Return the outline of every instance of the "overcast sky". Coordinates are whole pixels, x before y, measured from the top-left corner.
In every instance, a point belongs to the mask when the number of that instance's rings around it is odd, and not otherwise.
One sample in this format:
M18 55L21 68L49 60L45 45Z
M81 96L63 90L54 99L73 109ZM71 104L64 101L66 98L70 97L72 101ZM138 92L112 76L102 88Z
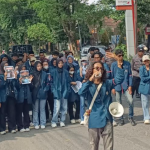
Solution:
M89 4L96 3L100 0L88 0L88 2Z

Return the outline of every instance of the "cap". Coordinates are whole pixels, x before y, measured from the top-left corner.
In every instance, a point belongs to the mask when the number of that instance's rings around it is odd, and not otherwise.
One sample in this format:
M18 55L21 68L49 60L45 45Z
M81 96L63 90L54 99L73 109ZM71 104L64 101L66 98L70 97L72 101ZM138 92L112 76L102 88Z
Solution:
M36 61L36 58L35 57L31 57L30 60L31 61L29 62Z
M145 60L150 60L149 55L144 55L142 58L143 63Z
M34 54L34 52L32 51L27 52L30 54Z
M149 49L145 46L141 47L139 47L137 48L138 52L143 51L143 52L148 50Z

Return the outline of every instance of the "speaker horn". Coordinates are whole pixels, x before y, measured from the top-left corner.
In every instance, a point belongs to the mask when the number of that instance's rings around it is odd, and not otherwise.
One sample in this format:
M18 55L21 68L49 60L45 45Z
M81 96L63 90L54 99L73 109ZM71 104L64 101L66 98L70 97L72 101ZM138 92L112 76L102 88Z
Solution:
M124 113L124 109L122 105L121 104L117 102L112 102L114 103L111 103L109 107L109 111L112 116L117 118L121 117Z

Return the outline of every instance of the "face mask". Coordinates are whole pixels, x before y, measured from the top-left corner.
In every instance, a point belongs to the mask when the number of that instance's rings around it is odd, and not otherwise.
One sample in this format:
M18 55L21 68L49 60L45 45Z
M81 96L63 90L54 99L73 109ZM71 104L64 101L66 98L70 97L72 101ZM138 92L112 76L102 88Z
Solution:
M95 75L95 78L101 78L102 77L102 73L101 72L97 75Z
M43 66L45 67L43 68L47 70L49 67L47 66Z
M74 71L69 71L70 74L74 74Z

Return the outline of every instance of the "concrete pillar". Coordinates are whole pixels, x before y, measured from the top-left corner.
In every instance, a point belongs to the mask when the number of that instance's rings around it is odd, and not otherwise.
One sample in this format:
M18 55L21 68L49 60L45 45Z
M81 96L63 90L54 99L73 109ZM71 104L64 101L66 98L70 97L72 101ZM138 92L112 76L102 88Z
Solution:
M132 11L133 10L126 10L125 15L126 29L126 35L127 47L127 51L128 59L130 56L134 56L135 55L135 51L134 38L133 24Z

